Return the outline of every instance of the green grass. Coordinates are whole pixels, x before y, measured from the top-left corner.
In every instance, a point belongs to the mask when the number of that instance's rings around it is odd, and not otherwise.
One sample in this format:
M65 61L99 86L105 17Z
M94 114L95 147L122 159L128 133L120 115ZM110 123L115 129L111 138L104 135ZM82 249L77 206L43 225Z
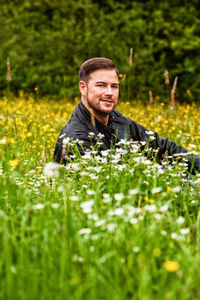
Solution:
M44 171L44 163L27 150L22 157L18 154L27 146L19 141L15 144L4 144L1 140L0 149L1 160L0 178L0 299L118 299L200 299L200 277L199 273L200 259L199 221L200 217L200 175L185 179L187 173L184 164L176 163L172 165L165 164L165 169L154 160L150 161L135 150L135 143L125 143L123 153L105 153L101 158L95 153L82 158L76 157L65 166L58 168L47 164ZM173 272L163 263L171 261L176 262ZM55 167L56 177L50 177L50 169ZM47 160L51 161L50 153Z

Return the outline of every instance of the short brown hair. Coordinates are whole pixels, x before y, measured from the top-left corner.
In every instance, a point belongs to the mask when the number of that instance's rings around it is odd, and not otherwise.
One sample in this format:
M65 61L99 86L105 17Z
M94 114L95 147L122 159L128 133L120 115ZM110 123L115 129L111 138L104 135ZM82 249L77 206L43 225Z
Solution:
M97 58L92 58L85 61L80 67L79 72L79 79L87 82L88 80L89 75L93 72L99 69L113 69L116 71L117 77L119 74L119 72L112 60L102 57L95 57Z

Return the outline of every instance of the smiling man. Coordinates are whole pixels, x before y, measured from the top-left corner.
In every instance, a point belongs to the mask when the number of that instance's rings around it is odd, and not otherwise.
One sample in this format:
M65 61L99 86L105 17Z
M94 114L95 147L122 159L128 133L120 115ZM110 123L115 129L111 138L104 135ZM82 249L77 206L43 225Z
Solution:
M181 146L176 144L167 138L163 139L155 132L149 131L141 125L135 122L129 118L124 116L114 108L118 103L119 89L119 82L118 78L119 72L115 65L109 58L97 57L85 61L81 66L79 72L80 81L79 82L79 87L81 95L81 101L77 106L74 111L71 118L68 123L62 130L57 142L54 154L54 160L59 163L66 163L66 153L65 148L66 138L72 138L76 141L82 141L82 147L79 147L80 154L83 154L98 142L99 144L98 151L109 149L121 140L130 140L142 142L148 142L153 135L153 140L150 146L158 150L158 158L162 159L163 155L167 152L169 156L175 157L185 155L188 160L188 171L200 170L200 159L198 156L188 155L187 150ZM101 137L101 142L99 142L99 137Z
M118 72L114 69L99 69L92 72L88 77L84 78L84 77L80 80L79 84L79 88L81 93L81 98L82 102L86 108L90 111L92 110L95 118L101 122L105 125L107 125L110 113L113 111L117 103L119 94L119 89Z

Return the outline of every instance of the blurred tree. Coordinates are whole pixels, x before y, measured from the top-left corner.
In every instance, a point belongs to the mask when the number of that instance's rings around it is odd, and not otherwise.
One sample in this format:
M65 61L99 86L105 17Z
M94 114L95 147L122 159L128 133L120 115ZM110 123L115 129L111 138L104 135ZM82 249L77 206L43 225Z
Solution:
M121 72L127 74L126 80L127 88L123 90L123 98L140 96L148 98L148 91L152 90L155 95L160 95L165 101L166 92L164 82L164 72L167 68L173 80L175 76L179 76L177 95L180 99L192 99L198 100L198 95L200 91L200 77L199 73L200 65L199 53L200 37L200 5L198 0L186 1L163 1L147 0L143 1L85 0L69 1L63 0L15 0L11 1L1 0L0 21L0 89L2 93L6 88L6 65L7 57L10 57L12 76L11 89L16 92L21 89L28 93L33 92L37 86L39 95L50 95L74 97L78 95L78 70L81 63L88 58L98 56L104 56L109 57L115 61ZM129 49L133 47L133 66L129 66ZM190 89L190 96L187 95Z

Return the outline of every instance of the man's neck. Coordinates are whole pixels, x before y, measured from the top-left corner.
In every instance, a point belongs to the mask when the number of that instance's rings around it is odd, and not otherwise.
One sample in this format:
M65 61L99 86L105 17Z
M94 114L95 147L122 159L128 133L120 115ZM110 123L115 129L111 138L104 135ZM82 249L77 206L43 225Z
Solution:
M102 115L95 113L93 109L90 109L90 114L92 115L93 113L93 115L97 120L105 125L109 124L108 123L109 115Z

